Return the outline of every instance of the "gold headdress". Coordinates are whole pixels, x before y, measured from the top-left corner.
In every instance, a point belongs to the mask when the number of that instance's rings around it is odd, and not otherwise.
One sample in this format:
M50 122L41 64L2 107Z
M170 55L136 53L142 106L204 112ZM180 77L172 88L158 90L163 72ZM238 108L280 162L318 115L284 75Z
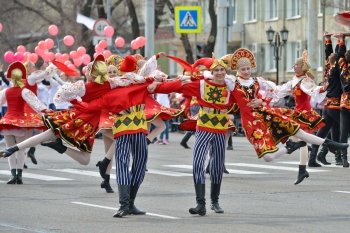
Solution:
M297 58L295 62L295 64L301 64L302 66L302 68L303 72L308 73L312 72L311 71L311 66L308 61L308 55L307 50L304 50L302 54L302 57Z
M237 49L232 55L231 64L231 69L233 70L237 70L240 66L247 65L251 65L252 68L256 68L256 62L254 54L249 50L244 48L239 48L241 49Z

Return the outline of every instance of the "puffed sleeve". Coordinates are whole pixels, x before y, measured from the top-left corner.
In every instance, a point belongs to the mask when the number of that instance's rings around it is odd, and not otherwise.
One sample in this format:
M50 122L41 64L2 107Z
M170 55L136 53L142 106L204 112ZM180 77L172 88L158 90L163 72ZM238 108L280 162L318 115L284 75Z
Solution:
M40 101L34 93L30 90L26 88L23 88L21 93L22 97L31 108L37 112L41 112L46 109L47 109L47 106Z
M74 83L70 83L68 82L61 86L61 87L56 93L54 99L54 101L58 103L62 103L69 102L75 99L79 99L83 96L85 95L85 87L84 82L80 80Z

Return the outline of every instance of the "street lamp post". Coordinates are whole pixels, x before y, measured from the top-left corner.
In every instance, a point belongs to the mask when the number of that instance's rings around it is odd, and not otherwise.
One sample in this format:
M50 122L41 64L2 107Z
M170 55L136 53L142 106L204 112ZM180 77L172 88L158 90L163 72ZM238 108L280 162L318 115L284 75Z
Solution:
M266 30L267 39L272 47L274 48L274 55L276 63L276 84L279 84L279 57L280 59L279 52L280 48L286 43L288 39L288 35L289 31L284 27L283 28L280 32L276 32L272 29L271 25L267 31ZM281 41L282 38L282 43Z

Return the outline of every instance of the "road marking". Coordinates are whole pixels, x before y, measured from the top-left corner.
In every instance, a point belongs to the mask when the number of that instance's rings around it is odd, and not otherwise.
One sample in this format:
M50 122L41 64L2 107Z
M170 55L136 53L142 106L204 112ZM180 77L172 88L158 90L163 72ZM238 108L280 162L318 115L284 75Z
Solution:
M100 172L89 171L85 170L73 169L48 169L48 170L61 172L66 173L82 175L87 176L97 177L101 177L99 173ZM111 174L110 177L111 179L115 179L117 177L113 174Z
M258 174L270 174L266 172L247 171L245 170L228 169L227 169L230 173L231 174L239 174L250 175L255 174L253 175ZM193 167L192 165L164 165L162 166L176 168L191 169L192 171ZM191 175L192 177L192 174Z
M50 231L41 230L37 230L33 229L20 226L16 225L8 224L4 223L0 223L0 227L10 228L18 230L24 230L26 232L44 233L49 233Z
M350 191L334 191L332 192L343 193L350 194Z
M299 169L295 167L296 168L292 167L279 166L267 165L256 164L246 163L226 163L226 165L236 166L243 167L250 167L257 168L268 169L277 170L294 171L298 171ZM306 169L310 172L329 172L326 170L322 170L310 168Z
M283 164L298 165L299 165L299 162L297 161L282 161L284 162L280 161L282 162L278 162L276 163ZM342 168L342 166L336 165L335 166L334 162L330 165L325 165L321 164L323 168L324 167L325 167L329 168L327 167L333 167L331 168L335 167L338 167Z
M161 175L177 177L181 177L186 176L191 177L192 175L192 173L184 173L180 172L166 171L159 170L153 169L148 169L148 172L146 173Z
M35 179L47 181L65 181L72 180L72 179L60 177L52 176L42 175L30 173L25 172L22 176L25 178ZM11 171L4 170L0 170L0 174L7 175L11 175L10 172Z
M92 204L81 202L71 202L74 204L88 206L98 208L114 210L117 210L117 208L105 206L98 205ZM146 212L146 215L156 217L170 219L179 219L181 218L166 215L162 215L153 213L150 213Z

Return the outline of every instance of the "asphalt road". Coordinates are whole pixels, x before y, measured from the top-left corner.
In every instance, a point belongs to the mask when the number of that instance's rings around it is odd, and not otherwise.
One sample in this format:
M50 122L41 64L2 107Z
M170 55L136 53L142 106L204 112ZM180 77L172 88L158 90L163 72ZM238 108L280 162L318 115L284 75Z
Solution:
M225 209L225 214L217 214L210 210L210 180L207 176L207 215L203 217L189 215L188 209L195 206L195 196L192 175L192 150L182 148L179 143L183 134L171 132L169 145L149 145L148 171L135 203L138 208L148 212L147 216L128 216L121 219L111 217L118 207L117 193L107 194L99 186L101 179L95 164L103 155L103 145L101 139L96 141L90 164L86 166L79 165L67 156L59 154L47 148L38 146L36 153L39 165L32 165L28 158L26 162L29 168L24 171L24 185L7 185L6 182L9 178L7 159L0 159L0 232L33 232L37 233L58 232L97 232L159 233L228 232L276 233L315 232L350 232L350 194L349 169L333 165L315 169L308 168L311 176L299 185L294 185L298 168L298 152L284 156L271 164L257 158L251 146L244 137L233 137L234 150L226 153L226 166L231 173L224 176L220 198L220 205ZM329 154L328 158L334 165L334 156ZM114 176L112 182L113 189L117 191ZM193 146L193 137L189 144Z

